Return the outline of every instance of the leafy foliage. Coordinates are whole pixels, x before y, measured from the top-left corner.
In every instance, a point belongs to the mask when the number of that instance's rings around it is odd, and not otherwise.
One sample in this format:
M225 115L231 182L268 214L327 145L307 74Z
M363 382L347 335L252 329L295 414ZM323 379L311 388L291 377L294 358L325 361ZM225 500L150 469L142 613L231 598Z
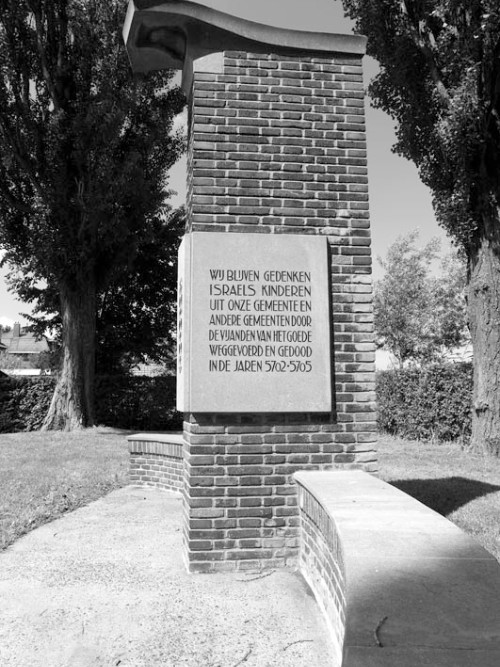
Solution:
M184 106L184 97L179 89L171 86L172 72L156 73L140 78L132 76L121 36L125 8L121 0L21 0L2 3L0 16L0 245L6 252L3 261L24 277L12 284L22 293L25 278L35 300L47 286L59 300L58 309L62 323L63 367L58 385L59 397L49 424L68 426L92 423L92 392L97 295L102 295L130 271L141 246L150 244L156 226L165 222L168 216L166 174L185 146L181 134L172 133L174 117Z
M175 364L175 347L177 283L177 252L181 236L184 230L184 216L182 210L170 216L167 221L156 220L151 225L130 268L122 273L104 292L98 295L97 326L97 356L96 367L99 374L126 372L134 365L142 362L151 361L171 367Z
M451 254L442 261L442 274L437 276L433 274L431 264L438 258L439 242L436 238L421 248L417 247L418 231L399 237L388 249L386 259L380 262L385 271L384 277L375 283L374 303L375 327L379 345L393 353L401 365L409 361L424 363L439 359L447 352L464 344L468 339L465 291L466 274L465 267L456 254Z
M449 351L470 343L470 332L468 326L467 303L467 275L466 264L461 253L452 252L441 260L441 272L434 281L433 297L434 313L434 319L436 323L436 340L442 351Z
M396 151L416 163L422 180L433 192L435 210L439 221L459 243L467 248L477 244L484 231L485 220L498 220L498 206L500 202L500 180L498 167L500 162L500 7L496 0L348 0L343 0L345 10L356 22L356 30L368 36L367 52L379 61L382 69L369 87L374 105L385 111L398 121Z
M106 426L128 429L152 431L159 431L182 430L182 415L176 411L176 380L175 376L149 377L98 376L96 386L97 419L99 423Z
M447 441L460 439L464 442L468 441L471 433L472 371L472 365L468 363L433 365L421 369L409 368L378 372L377 379L378 424L381 430L390 434L412 439Z
M185 223L183 209L178 209L165 220L153 219L143 233L143 237L134 258L130 258L129 266L117 268L115 277L105 290L97 295L96 333L96 374L126 374L136 364L148 361L162 364L168 367L172 366L175 355L177 257L178 246ZM35 300L34 315L25 317L31 320L31 328L40 335L50 331L54 349L52 369L56 370L60 364L60 355L58 351L62 338L62 320L60 315L58 294L53 285L39 287L29 275L15 274L10 281L15 284L15 289L25 302Z
M96 383L96 409L98 423L103 426L140 430L180 430L182 426L182 417L175 410L176 381L174 376L157 377L98 376ZM0 433L40 430L51 399L55 383L54 377L38 378L0 378Z
M48 409L54 389L55 383L53 376L44 378L0 378L0 432L9 432L38 430L41 426Z
M379 260L385 272L384 278L376 283L374 298L375 327L380 343L394 354L401 364L409 360L425 359L432 356L434 345L434 333L432 323L432 285L429 279L429 269L432 261L436 256L439 244L435 239L419 250L415 245L418 235L417 231L405 237L400 237L388 248L386 260Z
M342 0L347 14L356 21L356 30L368 37L367 53L379 61L381 71L369 87L374 105L390 114L397 122L397 141L394 150L416 163L422 181L432 190L434 209L439 223L464 252L467 259L468 316L474 355L474 385L472 441L477 450L500 452L500 360L497 330L500 313L500 138L500 3L496 0Z

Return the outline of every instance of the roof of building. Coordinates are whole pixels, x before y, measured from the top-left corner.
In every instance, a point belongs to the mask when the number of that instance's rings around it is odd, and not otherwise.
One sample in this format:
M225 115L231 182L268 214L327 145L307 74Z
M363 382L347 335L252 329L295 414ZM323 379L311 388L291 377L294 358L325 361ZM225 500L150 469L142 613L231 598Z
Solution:
M20 354L24 355L33 354L37 354L49 351L49 346L46 338L38 338L31 332L25 332L15 325L13 329L6 333L2 332L0 335L0 347L9 354Z
M51 372L38 368L19 368L17 369L0 369L0 375L4 376L17 377L34 377L51 375Z
M162 376L166 374L166 370L164 365L151 363L140 363L130 370L133 376L152 377Z

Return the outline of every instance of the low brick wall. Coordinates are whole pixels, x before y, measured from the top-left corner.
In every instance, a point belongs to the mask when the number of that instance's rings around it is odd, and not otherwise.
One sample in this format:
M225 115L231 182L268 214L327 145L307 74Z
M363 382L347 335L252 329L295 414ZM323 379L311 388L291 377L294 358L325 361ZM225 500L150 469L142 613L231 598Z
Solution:
M337 653L336 667L372 667L469 666L493 667L500 664L500 569L497 560L449 521L397 489L361 471L296 472L301 520L300 568L326 618Z
M183 480L183 437L179 434L158 434L140 433L128 437L130 457L129 477L131 484L151 486L178 492L182 492Z
M300 568L315 594L317 602L321 609L327 622L334 644L340 664L345 631L346 593L346 580L342 547L337 527L333 518L325 507L299 482L299 503L301 518L301 535Z

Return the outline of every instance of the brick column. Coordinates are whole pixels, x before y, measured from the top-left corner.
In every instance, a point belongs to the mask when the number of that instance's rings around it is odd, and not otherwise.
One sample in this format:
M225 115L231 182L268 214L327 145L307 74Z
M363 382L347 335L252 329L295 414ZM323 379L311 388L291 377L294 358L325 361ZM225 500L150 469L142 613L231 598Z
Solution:
M286 566L296 563L299 529L296 488L291 478L294 471L357 467L370 472L376 471L375 386L370 243L364 104L361 58L360 54L280 55L275 52L226 51L196 62L190 97L188 211L189 231L268 234L322 235L328 238L331 262L331 296L335 375L335 414L185 414L185 540L188 569L199 572Z

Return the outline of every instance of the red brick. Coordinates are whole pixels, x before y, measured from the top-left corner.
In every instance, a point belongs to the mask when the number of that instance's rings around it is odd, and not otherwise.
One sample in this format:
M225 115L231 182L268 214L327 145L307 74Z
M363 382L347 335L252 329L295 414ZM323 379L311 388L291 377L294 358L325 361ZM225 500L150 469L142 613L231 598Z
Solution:
M187 507L193 502L209 503L194 510L223 512L218 518L191 518L211 525L191 525L198 539L190 538L198 547L204 532L237 530L254 530L251 536L232 539L210 539L211 549L190 554L190 568L209 571L258 566L265 561L281 564L296 557L298 517L295 486L290 484L292 471L303 468L324 468L332 465L373 469L374 419L369 397L357 401L354 394L373 390L373 350L355 348L373 340L369 283L356 283L360 277L369 281L370 255L365 138L361 59L356 56L310 57L255 54L235 51L225 54L225 73L198 76L195 80L195 104L192 120L195 127L192 182L188 212L194 230L289 234L324 234L332 246L332 285L335 302L337 424L327 415L270 415L235 415L203 417L206 428L194 415L187 426L190 458L193 486L188 490ZM163 465L149 459L144 465L155 467ZM212 475L214 487L204 486Z

